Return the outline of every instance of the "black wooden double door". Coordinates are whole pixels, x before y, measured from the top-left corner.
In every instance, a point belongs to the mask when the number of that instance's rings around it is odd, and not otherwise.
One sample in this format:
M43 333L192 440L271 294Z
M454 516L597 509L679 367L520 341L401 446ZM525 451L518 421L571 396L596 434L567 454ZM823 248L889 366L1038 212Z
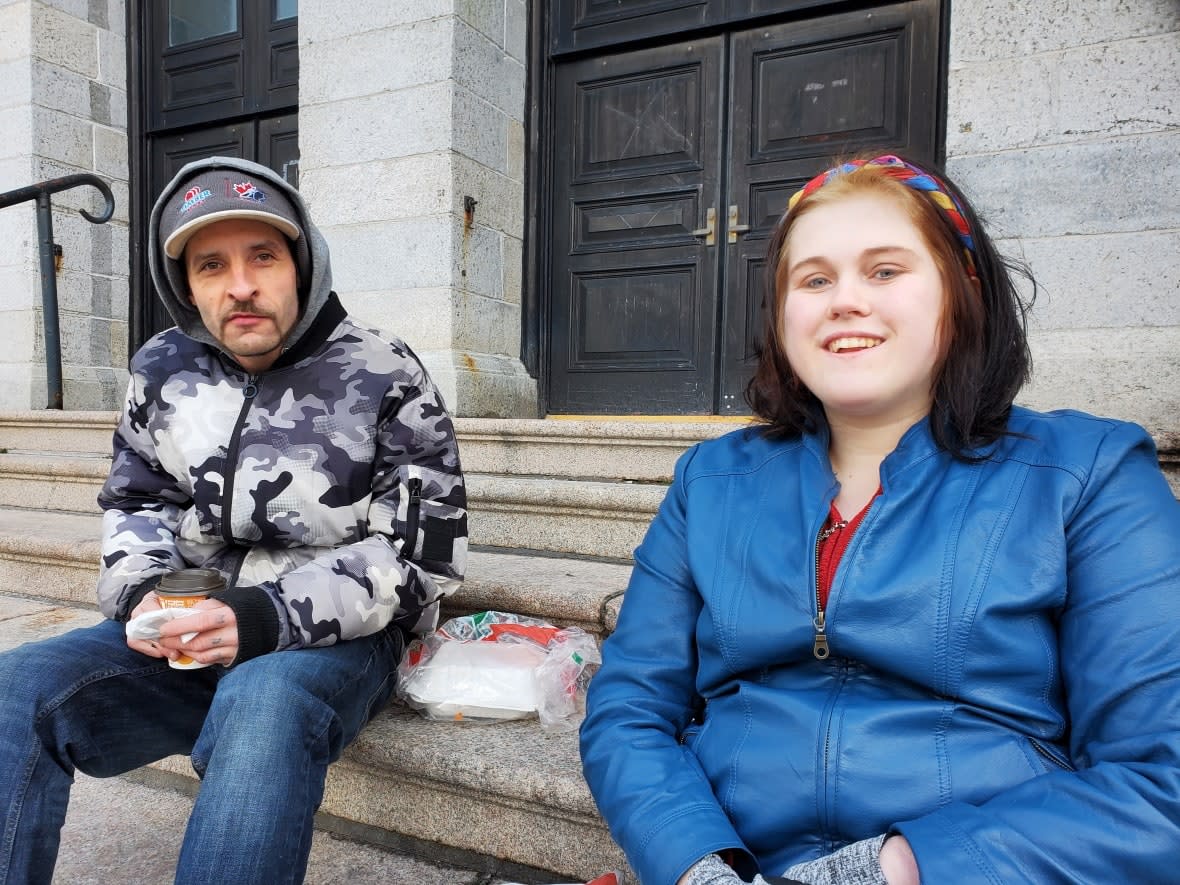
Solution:
M834 156L884 146L933 160L938 147L938 6L929 0L755 27L555 65L550 278L549 411L557 413L727 414L747 411L742 394L751 372L763 298L765 254L768 238L790 195Z

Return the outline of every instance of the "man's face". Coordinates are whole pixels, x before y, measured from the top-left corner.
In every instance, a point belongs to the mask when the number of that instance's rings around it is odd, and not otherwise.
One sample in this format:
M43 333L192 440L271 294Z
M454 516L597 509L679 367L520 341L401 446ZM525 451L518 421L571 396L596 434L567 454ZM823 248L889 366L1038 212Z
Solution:
M198 310L207 329L246 371L256 374L269 368L279 356L285 340L298 321L299 313L296 267L287 239L275 228L258 220L230 219L207 225L190 238L182 256L190 290L190 301Z

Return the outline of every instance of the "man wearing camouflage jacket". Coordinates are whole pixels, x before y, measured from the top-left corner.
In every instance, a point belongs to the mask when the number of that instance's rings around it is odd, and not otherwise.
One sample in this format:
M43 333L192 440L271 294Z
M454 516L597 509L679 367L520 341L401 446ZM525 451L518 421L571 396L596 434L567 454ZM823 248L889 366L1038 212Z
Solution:
M151 338L132 360L128 397L114 440L114 462L98 501L105 512L98 598L107 622L0 655L0 810L0 882L50 882L74 769L98 776L117 774L174 753L188 754L203 781L182 843L177 882L298 883L303 877L327 768L393 692L396 662L409 635L436 626L439 600L459 587L466 558L466 500L452 424L428 375L404 342L355 324L332 292L328 250L298 193L271 170L239 159L215 158L186 165L162 193L152 213L149 234L152 280L178 326ZM123 623L161 607L155 588L165 575L190 567L214 569L227 584L187 616L162 624L157 638L127 638ZM174 669L182 653L207 669Z

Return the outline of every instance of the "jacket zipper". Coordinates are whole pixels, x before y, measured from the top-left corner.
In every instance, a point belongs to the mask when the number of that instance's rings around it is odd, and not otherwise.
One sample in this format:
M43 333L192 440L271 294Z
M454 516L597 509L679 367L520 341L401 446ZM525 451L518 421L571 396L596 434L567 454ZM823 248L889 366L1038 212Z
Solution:
M847 520L842 520L817 534L815 545L815 594L817 615L813 621L815 632L813 647L813 656L819 660L826 660L830 655L830 651L826 631L826 613L821 599L820 576L820 544L833 534L847 526Z
M221 506L222 511L221 524L221 534L227 544L232 546L237 544L232 532L231 508L237 464L240 451L241 435L247 413L259 390L260 382L256 376L250 375L243 391L244 400L235 425L228 449L226 458Z
M413 558L416 547L421 501L422 480L417 477L413 477L408 480L409 499L407 509L407 520L406 541L409 546L409 550L402 553L408 558Z

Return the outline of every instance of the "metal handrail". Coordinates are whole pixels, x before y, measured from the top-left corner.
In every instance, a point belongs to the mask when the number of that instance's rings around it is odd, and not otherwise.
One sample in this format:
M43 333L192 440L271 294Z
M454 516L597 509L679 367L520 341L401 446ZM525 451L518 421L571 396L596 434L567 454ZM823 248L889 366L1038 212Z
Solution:
M0 209L30 200L36 201L43 308L43 323L46 352L47 387L49 400L47 409L64 409L55 258L58 252L53 235L50 195L80 186L89 185L100 191L105 201L103 211L94 216L84 209L77 210L85 219L95 225L110 221L116 204L109 184L91 173L78 173L44 181L0 194Z

